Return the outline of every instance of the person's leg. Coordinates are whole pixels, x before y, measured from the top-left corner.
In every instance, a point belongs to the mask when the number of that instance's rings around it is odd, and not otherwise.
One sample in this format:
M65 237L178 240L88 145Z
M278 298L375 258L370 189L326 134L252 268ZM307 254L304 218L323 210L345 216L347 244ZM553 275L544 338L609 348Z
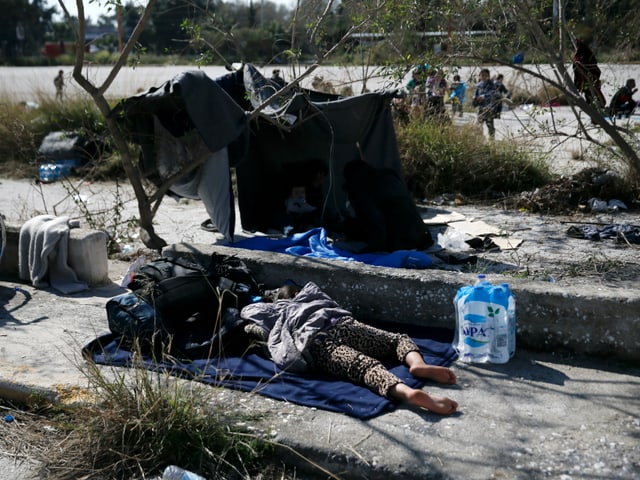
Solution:
M394 356L409 367L409 371L414 377L433 381L444 384L456 384L456 377L453 371L445 367L429 365L425 363L418 347L408 335L391 332L362 323L351 317L346 317L335 327L341 343L350 347L371 357L378 359L390 358Z
M430 365L425 363L421 353L413 351L407 354L404 361L409 366L409 370L413 377L430 380L442 384L455 384L457 380L455 373L450 369L446 367Z
M453 414L458 408L458 403L450 398L432 395L422 390L414 389L403 383L398 383L389 389L388 396L428 410L443 415Z
M486 122L490 138L493 139L495 136L495 131L494 120L493 116L489 114L486 118Z
M311 353L316 369L322 372L337 376L365 386L374 392L386 398L394 399L444 415L454 413L459 405L453 400L446 397L435 396L421 390L409 387L400 379L388 370L377 360L368 356L346 345L341 345L338 338L328 335L320 340L312 342L310 354Z
M400 362L404 362L406 357L409 352L415 352L419 354L419 349L415 343L406 335L392 332L371 326L357 320L352 317L345 317L334 327L339 336L341 343L349 346L364 354L377 359L382 359L396 357Z
M315 367L318 371L346 379L357 384L365 386L381 396L387 396L387 392L395 385L403 381L389 371L377 360L343 343L337 331L331 331L321 339L312 341L310 352Z

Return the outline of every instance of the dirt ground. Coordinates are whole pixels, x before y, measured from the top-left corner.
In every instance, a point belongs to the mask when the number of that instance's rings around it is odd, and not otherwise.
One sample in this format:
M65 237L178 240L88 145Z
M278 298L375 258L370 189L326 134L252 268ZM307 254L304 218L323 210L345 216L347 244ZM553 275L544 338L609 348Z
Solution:
M503 272L507 275L531 278L545 282L573 283L592 282L622 287L637 280L640 273L639 245L626 241L623 237L594 240L576 237L575 230L588 228L602 229L612 225L625 225L636 229L640 228L640 210L636 205L599 212L577 208L560 214L543 211L532 212L504 202L492 205L461 204L454 199L438 198L419 206L435 240L450 227L464 233L465 240L490 237L500 248L462 250L446 245L446 252L442 252L438 246L429 250L436 268L486 273ZM110 183L101 183L74 185L74 191L67 182L40 184L25 180L20 181L3 179L0 184L3 193L0 197L0 210L9 222L21 223L38 214L68 215L79 220L83 227L95 225L105 229L116 239L121 251L115 258L120 258L125 266L140 254L152 255L137 237L137 229L131 226L137 216L137 205L130 187ZM202 230L201 224L206 218L206 211L200 201L175 200L166 198L155 217L156 232L169 243L224 244L222 235ZM248 237L237 220L236 240ZM442 253L451 253L458 257L452 261ZM574 235L567 234L571 228Z
M610 187L615 183L608 170L619 167L611 155L593 157L589 141L575 134L580 124L569 107L550 108L524 105L511 109L505 108L496 124L497 139L522 143L547 163L559 179L553 184L533 192L524 192L491 205L478 205L443 197L427 199L420 206L423 217L430 225L436 215L445 219L431 226L433 236L443 232L448 222L463 219L472 223L462 228L467 238L489 236L500 241L501 249L453 252L471 258L470 262L456 264L441 262L432 249L437 268L462 269L469 271L503 271L509 274L556 282L596 282L624 284L638 277L640 270L637 244L620 235L595 241L576 237L584 229L606 229L618 224L631 229L640 228L640 204L616 197ZM59 182L43 184L29 180L0 180L0 210L10 222L21 223L38 214L68 215L79 220L84 227L104 228L121 248L120 258L127 262L145 250L134 226L138 215L135 198L129 186L112 183ZM165 198L154 219L155 231L169 243L223 243L221 235L201 230L201 223L207 219L202 202ZM616 69L609 65L605 70L608 85L639 72L626 65ZM465 113L462 118L454 117L454 124L475 124L475 113ZM624 123L632 130L640 125L640 115L634 115ZM235 238L240 240L246 236L237 213ZM545 134L545 125L555 124L562 135L550 136ZM601 140L602 133L597 127L589 126L589 135Z

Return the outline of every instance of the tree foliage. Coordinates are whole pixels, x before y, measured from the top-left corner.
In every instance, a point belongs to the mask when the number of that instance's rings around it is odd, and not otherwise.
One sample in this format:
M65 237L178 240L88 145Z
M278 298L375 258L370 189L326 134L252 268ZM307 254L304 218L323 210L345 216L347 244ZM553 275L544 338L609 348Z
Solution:
M614 144L609 150L626 161L633 179L640 180L640 160L629 140L629 133L607 122L602 112L582 98L572 81L566 65L570 62L570 43L578 32L578 26L599 25L613 15L619 15L629 4L622 0L607 2L586 2L594 8L586 13L577 3L557 0L505 2L501 0L430 0L418 2L411 0L297 0L297 7L284 22L272 21L263 7L268 1L260 2L260 10L252 0L247 4L184 2L180 0L150 0L142 10L126 4L124 15L131 32L124 49L104 84L96 87L82 72L84 53L78 53L73 78L90 94L105 117L138 200L143 241L151 248L161 248L165 242L153 232L152 220L164 194L171 185L171 178L155 192L147 193L135 167L134 153L109 115L109 109L104 94L133 49L140 45L156 53L183 52L199 54L207 61L228 64L235 61L265 62L288 61L299 74L297 79L277 94L283 94L312 72L323 62L360 51L364 62L366 52L385 46L386 55L381 61L398 70L398 78L413 65L427 63L452 70L464 62L477 65L496 64L509 66L561 91L575 111L579 127L572 132L560 134L597 141L580 117L582 111L609 135ZM551 73L541 73L534 63L527 65L511 65L511 56L517 51L524 51L527 56L552 67ZM613 41L634 48L638 45L630 30L619 24L620 30ZM79 43L84 37L86 24L82 12L82 0L76 0L79 12L79 25L75 31ZM250 113L250 119L260 114L262 105ZM312 62L299 70L305 57Z
M39 55L41 49L54 12L56 8L46 6L42 0L35 0L31 3L27 0L0 0L0 44L0 59L4 61L23 56Z

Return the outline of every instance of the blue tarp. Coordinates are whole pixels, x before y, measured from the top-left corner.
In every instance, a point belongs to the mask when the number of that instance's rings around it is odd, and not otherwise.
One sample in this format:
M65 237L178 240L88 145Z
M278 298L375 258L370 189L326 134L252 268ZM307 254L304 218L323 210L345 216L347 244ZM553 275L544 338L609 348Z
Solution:
M367 419L395 409L396 403L378 395L366 388L331 376L316 374L295 374L279 370L271 361L257 353L216 357L210 359L172 360L159 360L150 355L141 359L121 344L119 337L109 334L98 338L86 346L83 352L85 357L98 364L125 367L143 367L153 371L165 372L178 377L190 379L214 386L256 393L272 398L297 404L345 414L362 419ZM409 334L420 348L426 363L439 366L448 366L456 360L457 356L451 345L453 334L452 330L419 327L395 324L392 326L377 325L388 329ZM397 360L385 366L412 387L419 388L425 385L424 381L411 376L407 367L398 364Z
M371 265L387 267L418 269L426 268L432 265L432 258L423 252L412 250L400 250L389 253L376 253L356 254L336 247L327 240L327 231L323 228L315 228L306 232L295 234L285 238L277 239L265 237L253 237L235 242L232 246L253 250L259 250L311 257L347 261L357 261Z

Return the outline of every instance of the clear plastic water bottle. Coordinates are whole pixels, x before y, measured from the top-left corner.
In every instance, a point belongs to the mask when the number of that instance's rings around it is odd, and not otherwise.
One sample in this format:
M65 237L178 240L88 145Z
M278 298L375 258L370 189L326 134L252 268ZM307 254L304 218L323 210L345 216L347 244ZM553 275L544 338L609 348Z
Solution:
M509 358L513 358L515 354L516 346L516 301L515 297L509 287L510 286L506 283L501 284L508 294L508 305L507 309L508 325L509 334L508 337L508 344Z
M205 478L198 475L192 472L186 470L174 465L171 465L166 467L163 473L162 480L206 480Z
M509 359L509 333L508 304L509 290L503 284L492 289L491 295L493 307L491 315L494 326L494 334L490 361L493 363L507 363Z

